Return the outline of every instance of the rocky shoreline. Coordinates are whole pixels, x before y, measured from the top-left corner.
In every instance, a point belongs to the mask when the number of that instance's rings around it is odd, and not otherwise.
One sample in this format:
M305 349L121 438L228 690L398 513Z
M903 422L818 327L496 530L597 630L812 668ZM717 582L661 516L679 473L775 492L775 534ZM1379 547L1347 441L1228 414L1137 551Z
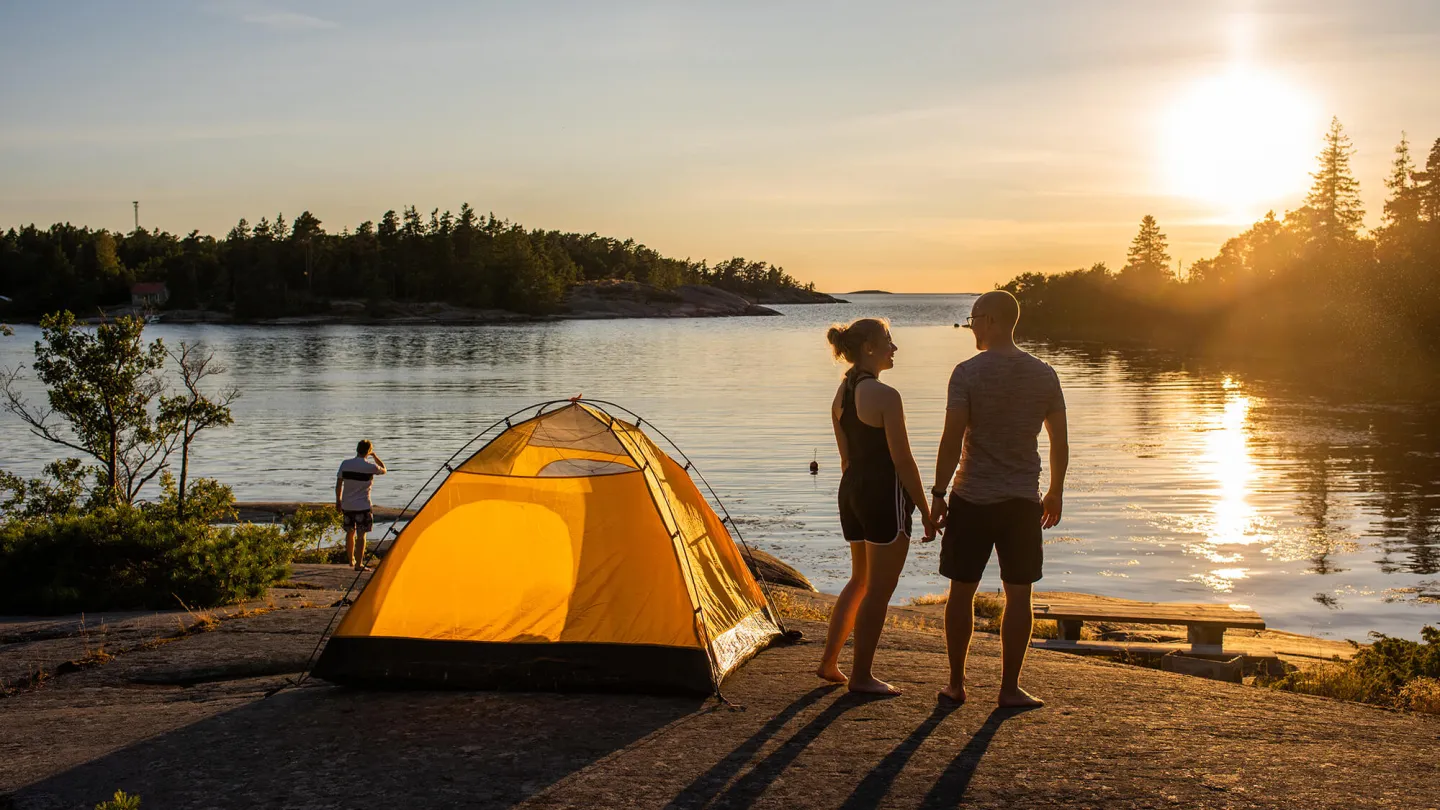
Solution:
M800 289L778 290L752 299L708 285L682 285L668 290L636 281L605 280L574 285L567 291L561 311L548 315L531 315L507 310L466 308L443 302L389 302L371 303L360 300L331 300L327 310L308 314L256 320L237 319L227 311L175 309L144 313L155 323L176 324L319 325L479 325L577 320L781 316L766 304L813 304L846 303L828 294ZM143 313L130 305L107 309L104 318ZM80 319L91 324L102 320L101 315ZM27 319L19 319L12 322L34 322Z
M1034 650L1027 665L1027 681L1049 701L1042 711L995 710L1000 651L995 635L979 632L971 648L971 699L962 706L935 702L946 664L942 637L924 622L893 609L880 656L886 678L906 691L896 700L862 700L812 675L826 627L817 617L786 618L806 639L771 647L740 668L723 686L726 702L669 696L356 689L300 679L355 573L344 566L300 565L263 600L211 611L150 611L36 619L0 618L0 775L0 809L91 807L120 790L140 797L143 807L186 808L321 807L940 807L957 806L1423 807L1440 805L1440 725L1434 718ZM792 599L830 600L781 587Z

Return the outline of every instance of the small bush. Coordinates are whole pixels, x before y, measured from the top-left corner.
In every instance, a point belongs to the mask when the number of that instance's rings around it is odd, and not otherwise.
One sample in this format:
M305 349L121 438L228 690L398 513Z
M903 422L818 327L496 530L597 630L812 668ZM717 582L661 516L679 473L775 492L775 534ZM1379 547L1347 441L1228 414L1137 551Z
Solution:
M71 458L53 461L46 465L41 478L24 479L0 469L0 511L0 515L8 517L38 517L61 514L73 514L79 511L82 500L86 494L85 480L93 477L94 471L86 467L80 459Z
M141 806L139 796L127 794L121 790L117 790L111 799L100 803L96 805L95 810L139 810Z
M1399 692L1399 702L1401 706L1416 712L1440 715L1440 679L1428 677L1422 677L1409 682Z
M120 505L99 508L83 515L66 514L47 518L12 519L0 526L0 611L16 613L63 613L87 610L177 607L177 599L187 605L206 607L257 597L275 582L288 576L292 547L279 527L247 524L222 529L199 521L176 521L163 514L163 510Z
M236 520L232 488L213 479L201 478L191 480L187 485L183 517L181 516L176 481L167 471L161 475L161 499L141 506L148 515L157 519L195 521L205 523L212 523Z
M1293 670L1277 678L1260 680L1259 685L1307 694L1434 713L1440 708L1440 629L1428 626L1422 629L1422 643L1371 633L1375 643L1359 649L1349 662L1339 661L1303 670Z
M330 507L318 507L300 506L292 513L284 517L282 523L286 534L297 552L320 551L324 542L342 528L342 513ZM343 557L343 547L340 551Z

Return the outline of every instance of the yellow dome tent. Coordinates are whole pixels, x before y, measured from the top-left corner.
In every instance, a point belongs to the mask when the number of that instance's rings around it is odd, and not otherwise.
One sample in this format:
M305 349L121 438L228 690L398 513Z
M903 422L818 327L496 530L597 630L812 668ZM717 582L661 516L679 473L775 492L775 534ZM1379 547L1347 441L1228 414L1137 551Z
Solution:
M447 464L448 475L400 533L326 645L312 673L335 683L406 684L484 688L716 692L727 674L781 635L780 623L727 530L685 470L640 430L641 419L617 420L598 402L564 401L539 405L531 418L514 423L458 465Z

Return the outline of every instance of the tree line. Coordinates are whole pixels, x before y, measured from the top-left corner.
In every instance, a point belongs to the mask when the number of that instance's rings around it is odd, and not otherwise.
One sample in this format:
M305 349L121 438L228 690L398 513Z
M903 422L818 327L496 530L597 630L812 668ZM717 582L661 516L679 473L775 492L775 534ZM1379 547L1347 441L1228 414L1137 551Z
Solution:
M1359 183L1349 166L1354 150L1337 118L1331 122L1305 204L1278 217L1272 212L1223 244L1217 255L1180 268L1172 264L1165 235L1153 216L1145 216L1127 254L1127 263L1117 273L1102 263L1059 274L1024 273L1001 286L1019 297L1024 311L1019 330L1029 336L1139 343L1236 355L1323 361L1364 356L1393 367L1397 360L1416 367L1440 356L1440 138L1430 149L1421 169L1404 134L1395 149L1381 226L1366 232Z
M667 257L631 239L533 229L491 215L481 216L467 203L456 214L434 210L425 218L413 206L335 233L327 233L320 220L307 210L290 222L281 214L252 223L242 218L222 239L192 231L184 236L139 227L128 234L58 223L42 229L32 224L0 234L0 293L14 300L7 306L13 314L32 316L65 309L83 314L96 308L129 302L131 284L146 281L166 282L169 294L168 308L229 310L240 320L325 311L333 299L363 300L375 305L387 302L444 302L460 306L542 314L560 309L566 290L576 283L609 279L640 281L667 289L683 284L708 284L752 298L787 289L811 289L772 264L735 258L715 264Z

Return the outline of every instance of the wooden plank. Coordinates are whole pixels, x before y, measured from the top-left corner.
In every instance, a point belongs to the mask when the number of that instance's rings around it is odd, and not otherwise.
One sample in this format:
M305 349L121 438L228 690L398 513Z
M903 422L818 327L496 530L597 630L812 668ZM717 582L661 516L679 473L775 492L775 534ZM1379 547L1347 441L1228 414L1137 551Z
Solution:
M1173 651L1216 658L1226 658L1242 655L1248 659L1265 660L1278 658L1273 651L1257 645L1247 645L1243 648L1203 648L1195 651L1189 644L1179 643L1125 642L1101 641L1070 641L1058 639L1032 639L1031 646L1036 649L1045 649L1081 655L1109 655L1124 653L1140 656L1161 656Z
M1224 605L1178 603L1128 602L1116 604L1068 604L1059 600L1035 604L1033 610L1035 618L1058 620L1103 621L1123 623L1187 625L1214 625L1233 628L1263 630L1266 626L1262 617L1253 610L1232 608Z

